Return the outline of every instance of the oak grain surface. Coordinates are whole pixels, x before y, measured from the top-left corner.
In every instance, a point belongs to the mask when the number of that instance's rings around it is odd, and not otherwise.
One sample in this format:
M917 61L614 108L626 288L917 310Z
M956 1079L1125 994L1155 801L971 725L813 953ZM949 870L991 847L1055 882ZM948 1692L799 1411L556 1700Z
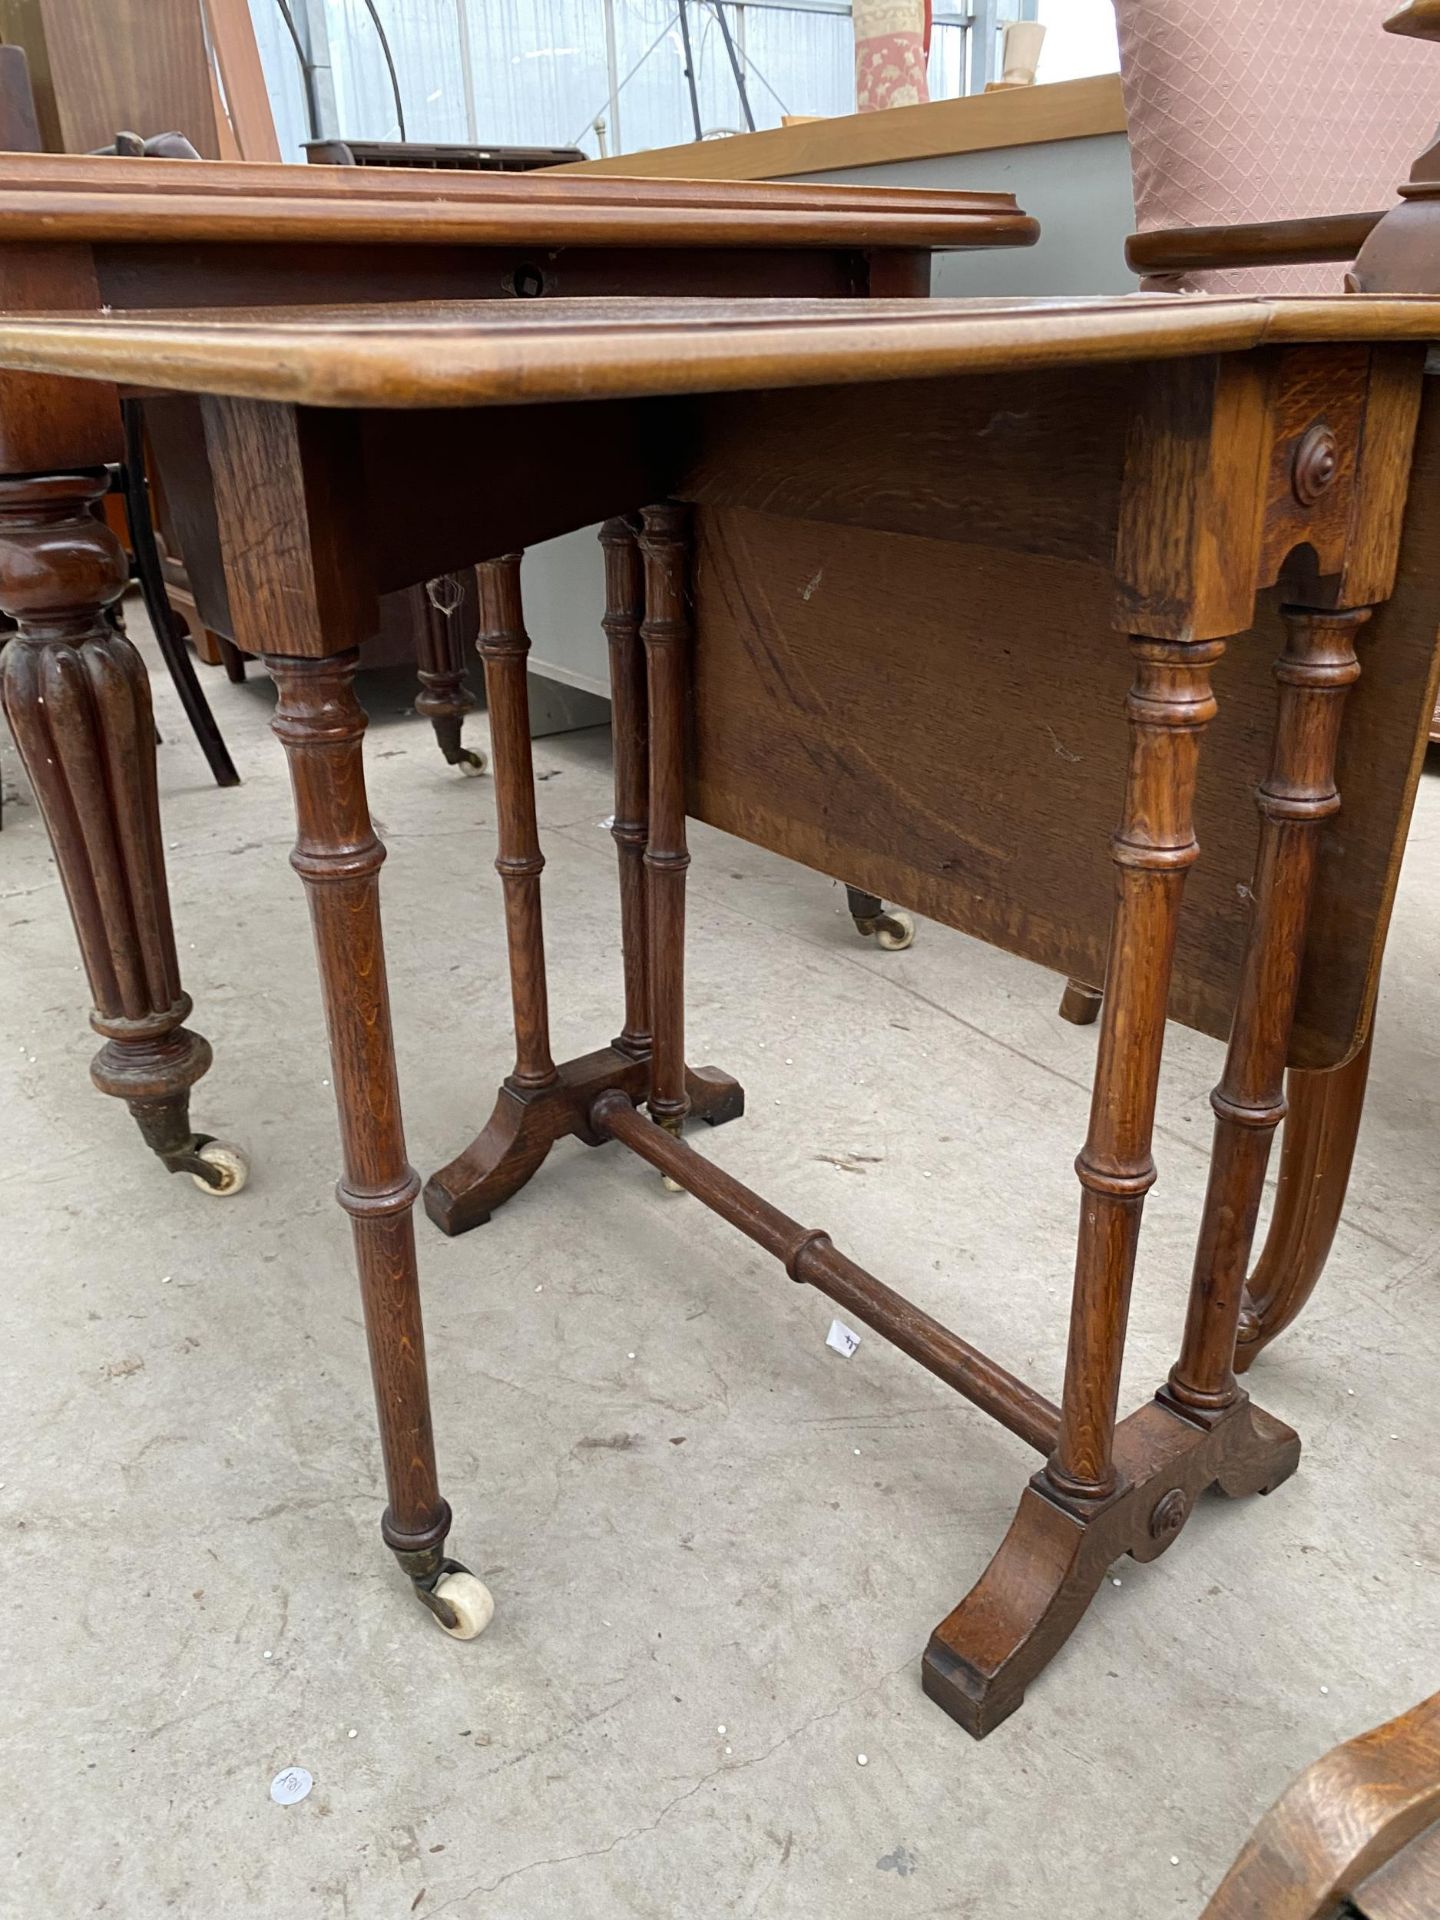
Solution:
M1119 299L783 301L631 299L462 302L94 315L32 313L0 321L0 366L331 407L415 407L797 386L1174 358L1296 343L1429 341L1440 334L1435 301L1406 295L1231 299L1136 295Z

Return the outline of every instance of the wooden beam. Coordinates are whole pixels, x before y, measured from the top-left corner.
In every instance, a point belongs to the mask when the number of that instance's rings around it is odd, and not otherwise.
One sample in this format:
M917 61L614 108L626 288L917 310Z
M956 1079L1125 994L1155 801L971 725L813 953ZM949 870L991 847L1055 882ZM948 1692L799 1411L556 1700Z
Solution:
M798 125L547 169L550 174L585 173L664 178L751 180L782 178L830 170L1124 133L1127 125L1119 76L1114 74L870 113L825 118Z
M223 101L240 159L248 161L280 161L281 155L264 75L247 0L201 0L208 15L210 44L223 95Z

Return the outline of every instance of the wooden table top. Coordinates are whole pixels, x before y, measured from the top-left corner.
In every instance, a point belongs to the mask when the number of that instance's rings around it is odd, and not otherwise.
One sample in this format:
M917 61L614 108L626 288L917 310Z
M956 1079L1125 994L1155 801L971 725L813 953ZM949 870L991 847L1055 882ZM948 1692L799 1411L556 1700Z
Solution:
M0 366L164 389L283 401L323 407L420 408L855 383L1175 357L1310 342L1428 342L1440 338L1440 300L1410 296L1241 299L1200 296L1138 295L1093 299L880 301L561 299L108 314L41 314L0 317Z
M158 244L200 241L309 242L318 245L388 242L407 245L762 246L945 249L1033 245L1040 230L1010 194L848 186L511 174L7 154L0 155L0 243L42 240Z

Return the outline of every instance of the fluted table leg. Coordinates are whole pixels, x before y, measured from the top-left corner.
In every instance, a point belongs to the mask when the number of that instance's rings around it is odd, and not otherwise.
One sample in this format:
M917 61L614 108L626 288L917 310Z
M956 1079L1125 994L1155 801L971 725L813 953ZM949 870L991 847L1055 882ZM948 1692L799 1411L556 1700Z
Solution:
M233 1193L246 1183L247 1163L241 1150L191 1130L190 1090L211 1065L210 1044L184 1025L193 1004L181 985L161 840L151 691L144 664L129 639L112 625L106 613L123 591L129 571L119 542L92 510L106 491L105 474L96 472L0 479L0 605L19 627L0 656L4 709L47 828L76 931L93 1001L91 1024L105 1040L90 1069L97 1088L126 1102L147 1143L170 1170L188 1172L211 1193Z

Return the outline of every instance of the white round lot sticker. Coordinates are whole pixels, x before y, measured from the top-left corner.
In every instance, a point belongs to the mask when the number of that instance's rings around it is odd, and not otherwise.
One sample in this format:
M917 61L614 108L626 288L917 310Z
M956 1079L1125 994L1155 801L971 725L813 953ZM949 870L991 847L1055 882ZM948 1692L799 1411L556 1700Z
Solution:
M287 1806L302 1801L312 1791L313 1777L304 1767L292 1766L279 1772L271 1782L270 1795L273 1801L282 1806Z

